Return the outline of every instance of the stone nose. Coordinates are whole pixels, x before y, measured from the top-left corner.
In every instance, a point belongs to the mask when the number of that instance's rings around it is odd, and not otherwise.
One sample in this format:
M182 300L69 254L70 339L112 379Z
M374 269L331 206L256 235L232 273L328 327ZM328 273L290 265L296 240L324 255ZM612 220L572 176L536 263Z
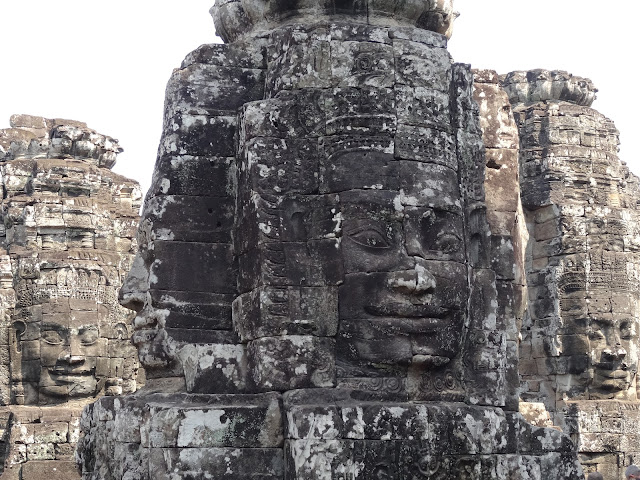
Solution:
M137 255L134 260L132 267L123 284L118 295L119 303L124 307L139 313L144 307L149 286L148 281L149 276L148 271L141 256Z
M616 345L612 347L609 347L603 350L603 355L606 360L620 360L625 358L627 353L620 343L616 343Z
M436 287L436 282L435 278L427 269L417 264L414 269L394 272L390 273L388 281L388 287L403 294L411 294L415 295L420 294L430 293L434 291Z

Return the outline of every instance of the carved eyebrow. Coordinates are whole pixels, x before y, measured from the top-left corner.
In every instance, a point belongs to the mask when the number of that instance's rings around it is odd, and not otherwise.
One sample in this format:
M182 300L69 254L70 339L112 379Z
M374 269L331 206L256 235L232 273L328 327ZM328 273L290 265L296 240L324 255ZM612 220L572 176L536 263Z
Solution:
M51 323L43 323L41 326L42 329L51 330L65 331L69 331L68 327L63 325Z
M613 320L612 319L600 318L592 318L590 322L608 326L613 326L614 324Z
M96 325L90 324L88 325L84 325L77 328L78 332L83 332L91 330L95 330L98 331L98 327Z

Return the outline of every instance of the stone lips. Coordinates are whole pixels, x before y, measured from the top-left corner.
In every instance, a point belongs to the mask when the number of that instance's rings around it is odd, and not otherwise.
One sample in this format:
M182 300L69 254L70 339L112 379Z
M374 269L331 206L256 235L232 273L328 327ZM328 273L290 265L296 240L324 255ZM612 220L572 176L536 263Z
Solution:
M442 34L449 38L452 32L453 22L458 15L453 9L453 0L414 0L409 2L369 0L345 0L329 2L325 0L300 0L289 2L282 2L274 0L217 0L210 11L214 20L217 34L226 42L231 42L242 37L281 25L300 23L310 20L342 21L347 20L352 23L379 25L416 27Z

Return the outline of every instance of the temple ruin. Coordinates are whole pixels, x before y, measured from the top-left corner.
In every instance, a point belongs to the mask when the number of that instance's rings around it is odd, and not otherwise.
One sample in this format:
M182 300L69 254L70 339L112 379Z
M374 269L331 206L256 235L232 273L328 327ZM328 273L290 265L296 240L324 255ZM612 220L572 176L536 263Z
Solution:
M640 319L640 182L618 157L618 133L612 121L591 107L598 91L590 80L563 71L539 69L501 74L454 62L446 48L456 14L452 0L401 2L292 3L218 0L210 11L223 44L203 45L187 55L167 84L163 130L151 187L142 206L138 184L110 172L120 148L117 141L74 121L17 115L0 135L0 172L3 187L0 268L0 395L5 469L1 479L164 480L192 479L321 480L389 479L580 480L593 471L620 480L627 465L640 463L640 421L637 379Z
M3 195L0 216L0 283L1 318L0 329L0 417L2 421L2 479L81 479L74 458L74 449L80 434L80 418L83 407L101 396L133 393L143 379L134 347L130 343L133 315L118 304L118 293L133 260L136 249L135 235L141 198L139 184L110 171L121 149L115 139L98 133L80 122L14 114L9 128L0 130L0 173Z
M520 414L521 378L518 370L523 330L529 326L529 204L520 200L520 158L523 152L520 122L504 77L453 62L445 47L455 15L450 1L417 4L260 4L243 0L216 3L212 10L216 28L227 44L202 46L187 56L168 82L163 131L152 186L146 197L138 235L139 252L120 294L122 304L136 311L133 339L147 374L147 385L132 396L102 398L85 410L78 454L85 479L216 478L304 479L355 478L581 479L582 469L569 434L528 420Z

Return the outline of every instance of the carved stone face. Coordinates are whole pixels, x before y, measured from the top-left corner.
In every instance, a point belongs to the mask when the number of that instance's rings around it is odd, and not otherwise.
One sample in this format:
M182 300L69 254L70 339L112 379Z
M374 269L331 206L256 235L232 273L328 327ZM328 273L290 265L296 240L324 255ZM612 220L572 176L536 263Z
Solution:
M591 378L590 391L592 397L597 398L598 396L611 397L628 391L634 381L637 372L638 356L638 318L625 316L609 315L591 318L589 331L590 347Z
M38 404L43 405L94 397L104 391L114 394L122 391L125 379L129 380L134 373L129 369L125 375L125 361L121 354L129 335L125 324L116 320L119 314L116 293L117 272L111 267L86 264L82 262L57 265L43 254L36 262L32 258L18 259L17 306L12 317L16 336L12 352L12 368L13 394L17 403L29 405Z
M577 257L566 263L570 268L560 277L560 308L566 332L563 336L561 355L584 359L574 364L570 373L574 374L574 393L581 394L586 393L586 397L592 399L609 399L614 398L631 400L636 398L636 377L639 357L638 346L640 327L640 316L638 312L638 294L633 292L635 283L628 277L624 266L628 259L625 253L605 254L594 252L590 258L591 271L586 271L583 266L584 259Z
M137 312L133 324L134 331L131 342L136 346L141 364L146 368L154 369L165 367L173 361L169 351L169 344L164 324L165 311L153 308L150 293L150 274L155 258L153 250L149 248L151 232L149 222L145 222L145 214L143 214L138 232L139 251L134 260L133 265L120 291L120 304Z
M341 335L337 357L349 367L362 368L365 375L369 368L391 370L408 365L416 357L428 364L439 366L447 363L459 353L468 295L464 224L456 172L445 167L393 160L391 155L378 154L380 162L374 162L370 152L364 160L368 163L367 176L379 178L374 189L345 191L339 194L342 219L342 239L341 248L346 278L339 292L340 324ZM357 177L365 152L347 154L339 160L341 174ZM354 171L349 172L348 161Z
M40 355L42 366L39 387L41 393L55 397L82 397L95 395L99 388L96 373L97 361L107 339L100 339L99 329L96 322L85 323L85 318L72 318L60 316L44 321L41 326Z

